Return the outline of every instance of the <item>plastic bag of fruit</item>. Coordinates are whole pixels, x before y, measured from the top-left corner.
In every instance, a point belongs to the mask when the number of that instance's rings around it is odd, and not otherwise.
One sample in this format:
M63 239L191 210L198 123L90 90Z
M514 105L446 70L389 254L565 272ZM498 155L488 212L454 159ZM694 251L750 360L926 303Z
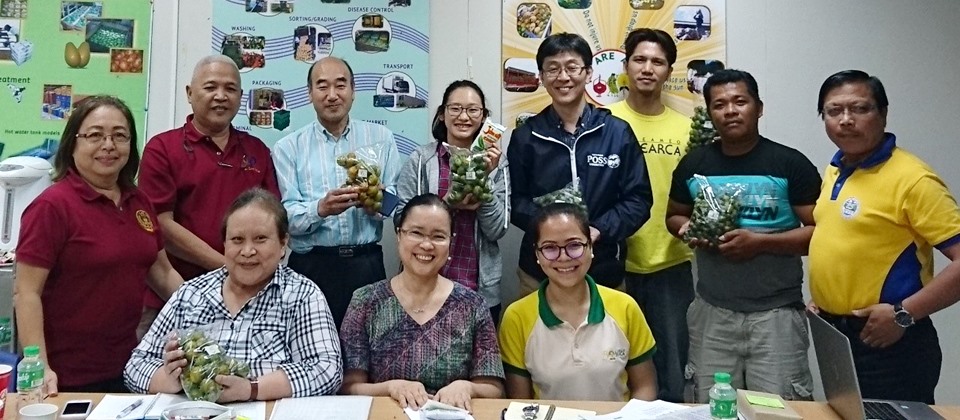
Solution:
M534 198L534 202L539 206L543 207L553 203L567 203L579 206L584 213L587 214L587 207L584 201L580 186L579 178L576 178L561 189L548 193L538 197Z
M450 186L444 198L448 203L457 204L470 197L466 204L485 203L492 201L493 197L491 188L488 182L488 175L486 158L488 146L499 142L506 128L494 122L487 118L469 149L465 149L444 143L450 155L450 167L451 173Z
M223 390L222 386L214 380L217 375L230 375L242 377L247 377L250 373L250 369L247 364L226 355L225 351L219 343L211 338L215 332L221 329L214 324L178 331L180 348L184 353L184 357L187 361L187 365L183 370L180 377L181 384L188 398L197 401L217 402Z
M357 149L337 157L336 163L347 171L347 178L342 187L357 187L359 196L358 200L363 208L373 212L379 211L382 206L383 196L381 180L383 166L389 145L385 142L377 142Z
M684 241L689 242L695 239L704 240L715 246L719 244L719 237L726 233L739 227L739 216L741 207L740 196L743 190L743 185L730 183L716 186L711 185L706 177L698 174L694 176L700 190L694 201L693 209L688 228L684 234Z

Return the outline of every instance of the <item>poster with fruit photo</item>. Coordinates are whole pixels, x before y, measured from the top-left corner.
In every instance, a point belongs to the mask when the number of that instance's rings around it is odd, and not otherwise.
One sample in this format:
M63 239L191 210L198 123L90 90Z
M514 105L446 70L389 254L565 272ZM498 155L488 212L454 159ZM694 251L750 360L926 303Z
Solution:
M399 152L406 154L429 139L429 112L426 108L428 94L429 0L213 0L212 51L232 58L240 68L243 91L240 111L233 124L239 129L248 131L271 145L284 136L316 120L316 113L310 101L306 77L311 64L325 57L333 56L345 59L353 69L356 85L351 117L384 125L395 133Z
M624 99L631 84L624 72L623 63L626 58L623 48L624 39L631 30L643 27L661 29L673 35L678 49L678 56L669 79L663 86L664 103L682 113L692 116L696 106L703 104L701 89L707 77L713 72L724 67L726 56L725 0L504 0L502 28L502 110L504 124L513 128L550 104L550 98L540 84L540 75L534 58L542 39L551 34L566 32L579 34L590 44L593 52L592 75L586 86L587 101L599 106L611 104Z
M0 150L0 158L21 155L48 157L56 150L65 122L80 99L95 94L108 94L118 96L126 102L133 112L139 133L145 132L149 38L153 3L149 0L107 0L85 1L51 0L0 0Z

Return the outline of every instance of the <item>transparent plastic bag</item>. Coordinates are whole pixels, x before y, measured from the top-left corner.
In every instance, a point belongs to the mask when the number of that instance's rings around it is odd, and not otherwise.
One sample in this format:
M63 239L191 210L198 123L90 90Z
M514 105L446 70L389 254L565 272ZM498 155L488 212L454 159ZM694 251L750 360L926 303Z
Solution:
M706 240L715 246L719 244L719 237L726 233L739 227L739 217L741 206L740 198L743 188L741 184L723 184L714 188L704 176L697 174L693 176L700 190L695 200L689 226L683 237L684 241L689 242L695 239Z
M226 355L223 348L212 337L214 332L220 329L214 324L178 331L180 347L184 354L187 364L180 376L181 384L188 398L195 401L201 401L216 402L223 390L222 386L214 380L217 375L231 375L247 378L251 371L247 364Z
M381 180L382 170L385 160L388 145L385 141L361 147L355 150L337 157L336 163L347 170L347 180L342 187L358 187L359 201L363 207L374 212L378 211L382 208L383 194Z
M459 204L469 197L470 198L465 204L486 203L493 200L492 190L488 182L487 164L485 159L489 145L499 143L506 128L487 118L469 149L465 149L444 143L447 150L451 155L450 160L451 177L449 188L444 198L449 204Z
M533 202L542 207L555 203L567 203L576 205L580 207L584 213L587 213L587 207L584 201L580 186L579 178L572 181L562 188L535 198Z
M458 204L469 198L466 204L472 204L478 202L486 203L493 199L492 192L488 182L488 174L486 170L486 150L479 150L465 149L443 143L450 155L450 185L443 199L451 204Z

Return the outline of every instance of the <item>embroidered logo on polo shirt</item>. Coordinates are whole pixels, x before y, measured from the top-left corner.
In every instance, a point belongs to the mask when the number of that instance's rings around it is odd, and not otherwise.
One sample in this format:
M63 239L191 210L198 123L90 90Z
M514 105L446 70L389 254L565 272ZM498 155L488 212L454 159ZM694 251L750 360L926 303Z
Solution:
M845 219L851 219L858 213L860 208L860 204L858 200L854 197L849 197L843 204L841 208L841 216Z
M153 233L155 229L153 223L148 214L145 210L138 210L135 214L138 223L142 229L150 233Z
M606 358L610 361L625 361L627 356L626 349L621 348L619 349L614 349L606 351Z

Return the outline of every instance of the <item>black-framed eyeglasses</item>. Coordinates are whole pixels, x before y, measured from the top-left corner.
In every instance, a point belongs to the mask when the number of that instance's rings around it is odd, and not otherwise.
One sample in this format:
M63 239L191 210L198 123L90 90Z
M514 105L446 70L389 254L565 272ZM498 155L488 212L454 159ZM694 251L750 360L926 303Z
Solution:
M238 145L242 155L240 166L243 171L251 171L259 174L261 171L256 166L257 161L255 157L247 155L242 141L240 141ZM187 153L190 160L195 160L195 152L193 147L190 143L185 134L185 130L182 130L182 144L184 149ZM225 155L224 153L220 153L217 161L217 165L224 168L234 168L234 165L224 161Z
M572 77L581 75L588 67L584 65L568 65L563 67L556 67L543 70L545 77L553 79L558 77L562 71L565 71L567 75Z
M81 134L81 133L76 134L76 138L84 140L87 144L94 145L100 145L108 139L112 140L114 144L123 144L125 145L130 143L132 139L129 133L117 132L111 134L107 134L102 132L89 132Z
M485 110L485 109L481 107L466 107L459 105L447 105L445 108L447 115L456 117L460 116L465 111L470 118L481 118Z
M577 241L572 241L561 247L555 244L549 244L538 247L537 249L544 258L550 261L554 261L560 258L561 250L571 259L577 259L583 256L588 245L586 243Z

